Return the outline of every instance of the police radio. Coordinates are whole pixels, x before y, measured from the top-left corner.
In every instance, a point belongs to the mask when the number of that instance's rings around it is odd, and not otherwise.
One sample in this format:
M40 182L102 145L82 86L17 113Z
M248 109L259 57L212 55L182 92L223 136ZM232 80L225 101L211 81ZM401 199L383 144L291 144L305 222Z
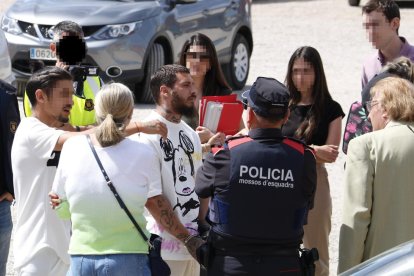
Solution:
M83 84L88 76L99 76L99 68L96 66L90 66L80 65L81 61L85 58L87 49L86 44L84 40L78 36L74 35L70 35L64 36L56 43L56 54L59 60L70 66L68 70L71 74L73 78L75 94L77 96L84 99Z

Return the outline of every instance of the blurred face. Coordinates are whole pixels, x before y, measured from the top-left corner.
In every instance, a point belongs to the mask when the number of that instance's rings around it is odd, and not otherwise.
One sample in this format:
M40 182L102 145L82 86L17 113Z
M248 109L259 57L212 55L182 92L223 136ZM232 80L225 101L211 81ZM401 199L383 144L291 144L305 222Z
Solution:
M177 76L177 80L174 86L171 90L171 107L173 111L179 114L183 115L190 116L194 115L195 109L195 105L196 93L194 87L194 83L190 74L178 73Z
M397 34L397 30L399 26L399 19L397 18L392 19L390 23L383 13L379 11L374 11L368 14L363 13L363 26L365 29L369 40L373 46L375 48L379 50L385 49L390 44L392 40Z
M292 69L292 80L297 90L301 93L311 93L312 91L315 80L315 74L313 66L308 62L306 62L303 58L299 58L294 61Z
M205 46L193 45L191 45L186 53L186 66L190 71L191 76L205 76L208 71L210 68L210 57Z
M57 81L50 94L50 96L44 94L44 110L48 117L62 123L68 123L69 119L70 112L73 105L73 99L72 101L73 91L73 82L70 80L61 80Z
M372 124L373 130L374 131L382 129L385 127L389 120L388 119L387 114L385 110L381 105L379 97L376 96L375 95L371 101L367 103L367 105L369 112L369 116L368 116Z

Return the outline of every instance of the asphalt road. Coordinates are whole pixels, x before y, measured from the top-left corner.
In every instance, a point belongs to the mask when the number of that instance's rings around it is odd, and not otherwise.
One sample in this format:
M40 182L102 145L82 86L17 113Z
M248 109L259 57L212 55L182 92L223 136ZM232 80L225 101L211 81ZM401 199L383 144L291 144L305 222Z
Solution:
M330 91L334 99L340 103L346 114L351 103L360 97L360 83L361 65L365 56L373 51L362 28L361 7L349 7L346 0L255 0L252 5L254 46L249 77L245 89L251 85L258 76L273 77L283 82L285 77L288 60L295 49L304 45L314 46L320 52L324 65ZM336 275L338 240L342 203L343 171L345 156L341 153L336 162L327 165L333 202L332 232L330 237L331 269L331 275ZM414 5L405 4L401 9L401 21L400 34L414 44ZM137 104L134 113L134 118L144 118L153 106ZM7 275L14 275L12 267L14 253L10 252ZM0 13L6 9L14 0L0 0Z

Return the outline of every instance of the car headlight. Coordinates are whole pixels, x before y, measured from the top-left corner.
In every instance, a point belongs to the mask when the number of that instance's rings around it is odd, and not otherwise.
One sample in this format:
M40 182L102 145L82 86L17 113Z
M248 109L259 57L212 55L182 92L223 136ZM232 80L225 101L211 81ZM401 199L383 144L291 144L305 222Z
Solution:
M92 37L98 40L112 39L117 38L128 35L135 31L135 30L140 28L142 24L142 20L137 22L127 23L123 24L113 25L108 25L104 27L94 35Z
M10 18L6 16L3 16L1 24L1 28L6 32L13 34L21 34L22 32L22 31L18 24L18 21L14 19Z

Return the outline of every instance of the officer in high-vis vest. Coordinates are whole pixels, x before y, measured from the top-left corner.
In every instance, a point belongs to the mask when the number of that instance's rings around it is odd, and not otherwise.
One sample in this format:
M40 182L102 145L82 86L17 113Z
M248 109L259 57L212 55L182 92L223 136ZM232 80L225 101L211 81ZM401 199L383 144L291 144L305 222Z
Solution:
M286 87L275 79L259 77L249 91L244 92L242 96L246 98L245 105L247 116L248 135L227 140L223 147L214 148L206 158L202 166L197 173L195 190L200 198L210 198L210 207L207 220L211 225L207 246L202 246L198 252L199 262L207 267L208 275L250 275L254 276L301 275L302 269L299 250L303 235L303 225L306 224L308 210L312 208L316 186L316 162L312 149L298 141L282 136L281 128L288 118L289 114L288 108L290 96Z
M85 81L83 83L83 95L73 95L73 101L74 103L69 116L69 123L73 126L85 126L95 124L95 114L94 103L95 97L102 85L102 82L99 76L87 76ZM58 54L57 51L57 45L61 39L68 37L74 37L83 40L84 35L81 27L77 23L70 21L62 21L53 27L53 41L49 46L51 51L56 55L57 59L56 66L68 69L70 65L65 61L67 57L69 60L76 59L75 62L80 63L86 54L86 48L78 47L61 48ZM25 92L23 104L26 117L32 116L32 108L29 100Z

